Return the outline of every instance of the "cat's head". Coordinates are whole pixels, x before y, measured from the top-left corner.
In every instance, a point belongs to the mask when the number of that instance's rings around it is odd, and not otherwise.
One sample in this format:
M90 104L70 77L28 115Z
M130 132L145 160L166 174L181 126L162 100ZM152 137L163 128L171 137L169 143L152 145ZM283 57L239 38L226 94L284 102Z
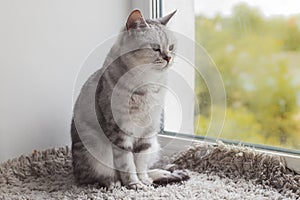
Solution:
M171 65L173 61L175 48L176 48L175 39L171 33L171 31L167 30L166 26L169 21L175 13L176 11L165 16L161 18L155 19L144 19L140 11L135 9L129 16L127 20L126 27L121 41L120 48L122 52L129 52L122 56L122 61L129 67L135 67L143 65L147 65L152 69L160 71L167 69Z

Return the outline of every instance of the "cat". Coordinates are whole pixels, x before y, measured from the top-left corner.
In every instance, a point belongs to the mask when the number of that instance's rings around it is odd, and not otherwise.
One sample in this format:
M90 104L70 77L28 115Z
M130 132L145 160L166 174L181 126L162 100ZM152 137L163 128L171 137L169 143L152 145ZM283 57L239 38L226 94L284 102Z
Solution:
M178 170L174 171L161 169L150 169L159 158L160 147L156 136L164 127L162 122L164 98L164 87L167 82L167 71L173 63L176 41L166 27L168 22L176 11L164 17L156 19L144 19L140 10L133 10L127 20L126 25L108 54L102 68L91 75L82 88L73 110L73 117L71 125L72 153L74 175L79 183L92 183L96 182L107 188L112 188L122 185L132 189L137 189L153 183L159 183L178 182L189 178L186 172Z

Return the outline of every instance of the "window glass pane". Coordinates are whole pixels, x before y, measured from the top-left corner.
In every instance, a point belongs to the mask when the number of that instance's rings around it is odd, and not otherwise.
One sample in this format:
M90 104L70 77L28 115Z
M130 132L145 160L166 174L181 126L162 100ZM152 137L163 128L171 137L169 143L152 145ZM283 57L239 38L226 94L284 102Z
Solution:
M293 0L272 0L257 0L221 1L195 0L195 40L205 48L218 68L222 76L227 96L227 104L225 124L220 138L252 143L295 149L300 149L300 2ZM195 124L199 124L195 131L197 135L205 135L209 126L211 115L211 98L205 83L200 75L195 74L195 92L200 103L200 112L195 114ZM201 57L196 54L195 59L196 65L201 65Z

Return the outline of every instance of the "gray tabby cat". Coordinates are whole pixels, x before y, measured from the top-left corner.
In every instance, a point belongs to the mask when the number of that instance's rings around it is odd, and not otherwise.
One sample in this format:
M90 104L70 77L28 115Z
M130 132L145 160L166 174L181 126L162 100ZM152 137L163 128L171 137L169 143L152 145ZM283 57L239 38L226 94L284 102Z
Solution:
M154 20L145 20L139 10L134 10L129 16L125 28L108 54L102 68L93 74L84 85L75 105L71 128L73 165L75 176L79 183L91 183L96 182L108 188L112 188L121 184L130 188L136 189L154 183L178 182L188 178L186 172L176 170L172 172L161 169L148 169L158 160L160 147L156 135L161 131L162 125L161 117L163 112L164 96L164 85L166 85L167 71L173 60L175 45L175 41L165 26L176 11L162 18Z

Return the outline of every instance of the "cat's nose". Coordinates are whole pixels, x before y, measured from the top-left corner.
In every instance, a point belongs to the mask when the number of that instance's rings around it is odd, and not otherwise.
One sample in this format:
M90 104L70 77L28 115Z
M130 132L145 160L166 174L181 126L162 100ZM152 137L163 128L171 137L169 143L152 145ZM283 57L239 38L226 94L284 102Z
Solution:
M162 58L168 62L169 63L171 59L171 56L169 56L165 54L164 55L163 53Z

